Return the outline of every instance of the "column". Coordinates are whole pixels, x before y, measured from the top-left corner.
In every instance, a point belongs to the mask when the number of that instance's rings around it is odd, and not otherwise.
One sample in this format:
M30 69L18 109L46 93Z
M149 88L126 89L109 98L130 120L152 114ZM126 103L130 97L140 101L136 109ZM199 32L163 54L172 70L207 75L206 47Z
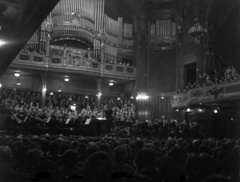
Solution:
M144 14L140 17L134 17L134 60L134 64L137 65L137 85L136 85L138 93L139 92L147 92L148 90L148 79L148 53L148 42L147 33L148 27L147 18Z
M97 99L97 106L98 112L101 108L101 100L102 88L102 79L100 78L98 78L97 83L97 92L98 90ZM100 92L101 94L99 94Z
M63 66L66 66L67 64L67 48L66 50L67 46L65 43L64 46L63 58L62 62Z
M205 58L205 38L203 37L200 38L200 43L198 44L196 44L196 48L195 51L196 49L195 55L196 53L196 70L197 68L196 72L197 76L196 74L196 81L199 81L199 77L200 73L202 76L205 71L206 73L207 67L207 66Z
M41 106L42 104L42 108L45 107L46 102L46 98L47 86L47 73L45 70L42 74L42 99L41 104L42 102Z
M45 66L45 67L49 67L48 66L50 62L49 58L50 54L50 31L45 30L47 31L46 34L46 38L45 36L46 41L45 50L46 48L45 52L46 50L45 64L44 62Z
M100 76L101 78L104 70L104 62L105 48L105 42L103 41L101 41L100 54L101 52L101 69Z

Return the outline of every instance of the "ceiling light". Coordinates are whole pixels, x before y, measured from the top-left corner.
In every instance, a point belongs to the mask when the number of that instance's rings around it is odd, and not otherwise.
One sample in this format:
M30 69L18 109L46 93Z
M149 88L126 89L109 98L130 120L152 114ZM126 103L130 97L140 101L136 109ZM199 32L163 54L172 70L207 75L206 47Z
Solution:
M15 77L19 77L20 75L20 73L15 73L14 75Z
M50 95L54 95L53 92L50 92Z
M215 114L219 112L218 111L217 109L214 109L214 112Z
M6 42L2 40L0 40L0 47L5 44L6 44Z
M134 96L131 96L131 99L134 99Z
M66 83L67 82L69 81L69 78L66 78L64 79Z
M109 86L113 86L114 84L115 83L111 82L110 81Z
M0 82L0 87L1 89L2 85Z

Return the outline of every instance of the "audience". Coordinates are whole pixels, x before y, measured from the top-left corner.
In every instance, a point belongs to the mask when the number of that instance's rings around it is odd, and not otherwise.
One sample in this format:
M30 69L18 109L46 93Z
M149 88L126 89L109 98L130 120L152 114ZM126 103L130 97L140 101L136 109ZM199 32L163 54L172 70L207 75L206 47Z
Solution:
M180 88L177 89L177 93L185 93L192 89L202 87L210 86L218 84L227 83L233 81L235 81L240 80L240 76L237 72L233 65L229 65L225 70L223 73L220 73L215 69L212 70L212 73L209 74L205 72L206 73L200 74L198 76L198 81L193 83L189 82L187 84L184 89L181 90Z
M14 135L2 135L0 138L0 151L1 181L81 181L85 182L100 181L114 181L119 182L130 181L175 182L183 181L190 182L203 182L214 181L239 182L239 154L240 140L205 138L206 139L194 138L170 138L166 139L162 138L126 138L106 136L101 137L52 135L47 134L38 136L29 134L29 135L16 134ZM66 145L64 152L58 149L62 145ZM50 145L45 145L47 140ZM58 157L52 157L53 155Z

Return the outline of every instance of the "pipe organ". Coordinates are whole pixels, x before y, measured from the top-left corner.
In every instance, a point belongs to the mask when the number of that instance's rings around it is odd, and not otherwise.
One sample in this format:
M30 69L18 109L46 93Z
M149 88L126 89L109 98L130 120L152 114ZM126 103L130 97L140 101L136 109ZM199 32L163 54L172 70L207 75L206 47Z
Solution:
M166 19L161 19L153 21L150 26L150 44L152 48L170 48L174 46L175 45L176 31L176 23L170 18Z
M51 30L52 21L51 17L51 13L45 20L39 28L32 36L29 40L26 46L27 46L28 49L33 52L37 52L43 54L45 54L47 51L47 42L49 38L49 34Z
M28 47L39 52L46 52L46 42L48 34L49 29L46 29L46 25L51 28L51 41L66 40L74 40L79 41L83 43L93 50L92 56L99 61L103 61L113 63L121 62L123 57L128 57L126 58L132 59L133 39L132 33L133 29L133 25L131 24L124 23L124 19L120 17L116 20L108 16L104 11L105 4L105 0L60 0L58 4L55 7L39 29L37 30L28 42Z

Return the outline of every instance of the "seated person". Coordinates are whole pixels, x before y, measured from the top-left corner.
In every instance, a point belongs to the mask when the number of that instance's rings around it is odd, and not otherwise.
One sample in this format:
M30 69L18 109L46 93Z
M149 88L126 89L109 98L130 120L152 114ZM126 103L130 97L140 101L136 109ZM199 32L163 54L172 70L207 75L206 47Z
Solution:
M227 81L231 81L232 79L232 71L230 67L231 66L228 66L224 74Z
M193 89L194 87L192 83L190 82L188 82L188 87L189 89Z
M236 72L236 70L232 64L231 69L231 74L234 80L239 80L240 78L239 74Z
M177 90L177 93L181 93L181 89L179 87Z

